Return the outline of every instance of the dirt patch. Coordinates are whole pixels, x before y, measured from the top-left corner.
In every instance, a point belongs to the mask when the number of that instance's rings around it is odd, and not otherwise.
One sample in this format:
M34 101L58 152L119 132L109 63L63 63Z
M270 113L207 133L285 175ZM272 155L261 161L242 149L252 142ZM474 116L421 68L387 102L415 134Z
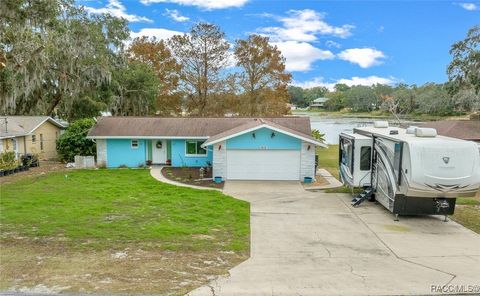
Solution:
M227 274L228 270L246 259L249 255L230 252L180 252L153 250L143 250L133 245L122 250L101 251L89 250L74 251L55 243L37 243L33 241L2 242L1 254L0 279L0 291L33 292L94 293L100 294L104 293L182 295L189 291L207 283L217 276Z
M19 181L25 179L38 177L46 174L52 172L68 171L69 169L65 168L65 164L59 162L51 161L40 161L40 167L33 167L26 171L2 177L0 177L0 185L8 184Z
M200 173L200 168L184 167L164 167L161 172L164 177L173 181L191 185L206 187L218 188L222 189L224 185L224 182L218 184L212 181L212 173L211 169L206 171L202 179Z
M317 175L316 177L315 175L315 181L311 183L302 183L304 187L306 189L315 187L328 185L329 183L326 179L321 176Z

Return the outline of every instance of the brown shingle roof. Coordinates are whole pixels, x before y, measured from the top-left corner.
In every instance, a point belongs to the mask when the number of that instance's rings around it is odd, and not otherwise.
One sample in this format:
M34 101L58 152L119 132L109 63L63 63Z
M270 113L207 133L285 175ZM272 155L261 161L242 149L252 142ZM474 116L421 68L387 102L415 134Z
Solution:
M156 136L169 137L210 137L243 125L248 123L254 125L259 118L243 118L239 117L213 118L199 118L179 117L175 118L155 117L101 117L89 133L88 136L92 138L101 137L152 137ZM311 131L309 117L295 117L262 118L266 120L284 127L306 136L310 137Z
M480 141L480 121L476 120L445 120L443 121L429 122L422 125L422 127L436 128L438 134L441 135L456 138L467 140Z

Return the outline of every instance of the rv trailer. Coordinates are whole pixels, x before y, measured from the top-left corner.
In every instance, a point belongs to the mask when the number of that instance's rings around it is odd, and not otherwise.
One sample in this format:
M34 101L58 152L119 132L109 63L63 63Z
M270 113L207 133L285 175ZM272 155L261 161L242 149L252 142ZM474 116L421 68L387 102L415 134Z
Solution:
M447 215L453 215L457 196L474 195L480 186L480 155L475 143L448 137L438 136L435 129L411 127L407 129L389 126L387 122L375 122L374 126L354 128L352 133L342 132L339 137L339 156L340 178L346 186L363 188L363 192L355 196L352 201L352 206L357 206L365 200L376 200L395 215L398 220L398 215L444 215L446 221Z

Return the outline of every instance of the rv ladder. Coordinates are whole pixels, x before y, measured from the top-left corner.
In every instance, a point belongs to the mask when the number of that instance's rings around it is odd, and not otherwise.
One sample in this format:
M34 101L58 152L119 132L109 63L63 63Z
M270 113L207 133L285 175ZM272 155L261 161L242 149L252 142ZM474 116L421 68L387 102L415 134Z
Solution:
M359 194L355 196L352 200L351 205L355 207L361 204L364 200L368 199L372 196L373 192L373 188L371 187L367 187Z

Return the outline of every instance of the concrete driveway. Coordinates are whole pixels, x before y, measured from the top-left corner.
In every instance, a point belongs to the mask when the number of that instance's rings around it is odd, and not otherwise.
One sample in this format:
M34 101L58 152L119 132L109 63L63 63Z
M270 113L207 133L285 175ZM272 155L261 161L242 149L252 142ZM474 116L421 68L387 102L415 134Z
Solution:
M480 236L453 221L443 222L441 217L401 217L399 222L394 222L392 215L379 204L366 202L357 208L351 208L349 195L307 192L296 182L264 182L238 181L225 184L225 193L251 202L251 258L232 269L229 276L219 278L208 285L193 291L188 295L428 295L441 293L439 286L447 285L448 291L457 287L480 295Z

